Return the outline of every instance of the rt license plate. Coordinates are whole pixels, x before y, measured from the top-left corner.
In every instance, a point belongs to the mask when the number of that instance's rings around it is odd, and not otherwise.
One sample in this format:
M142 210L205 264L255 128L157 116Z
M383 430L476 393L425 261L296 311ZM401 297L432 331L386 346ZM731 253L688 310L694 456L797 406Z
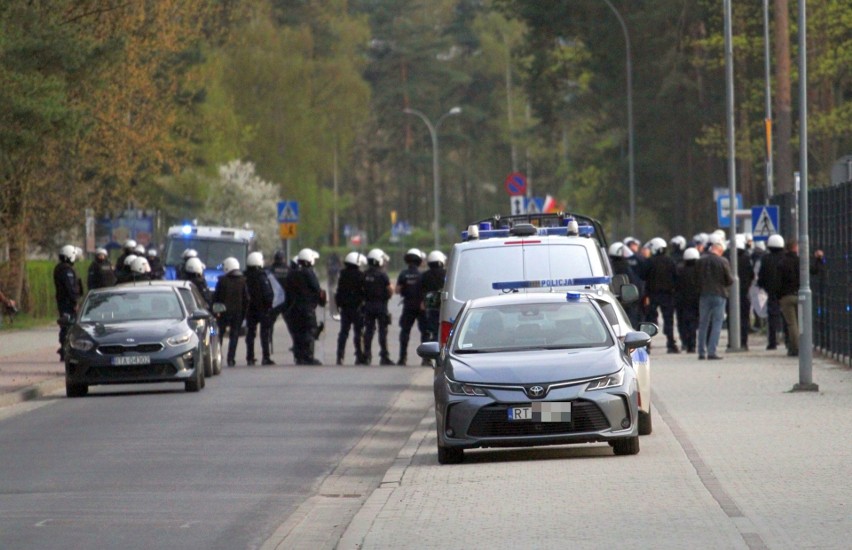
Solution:
M111 363L116 366L139 365L146 365L151 363L151 359L150 356L144 355L138 355L134 356L132 355L130 356L119 356L111 358Z
M509 421L518 421L529 420L537 422L571 422L571 402L537 402L527 406L512 406L507 409L508 417Z

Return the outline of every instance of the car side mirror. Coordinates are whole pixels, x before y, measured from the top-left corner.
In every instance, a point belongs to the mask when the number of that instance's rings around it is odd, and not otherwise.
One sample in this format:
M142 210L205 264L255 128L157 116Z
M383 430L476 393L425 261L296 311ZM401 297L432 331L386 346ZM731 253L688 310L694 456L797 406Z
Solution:
M659 332L659 328L655 323L649 322L641 322L638 330L647 334L651 337L655 336Z
M210 318L210 313L202 309L198 309L193 312L189 317L190 319L195 321L202 320L206 320Z
M639 298L639 292L637 286L633 284L625 284L621 286L619 300L624 304L630 304L636 302Z
M625 335L624 340L624 345L626 350L629 351L647 346L651 342L651 337L643 331L634 331Z
M440 356L441 348L440 343L432 341L433 342L426 342L422 343L418 346L416 351L418 356L422 358L432 360L436 359Z
M63 313L57 320L57 325L64 327L69 327L73 325L75 321L75 319L71 314L67 313Z
M212 312L215 314L220 314L225 312L227 308L224 304L217 302L213 304L212 305Z

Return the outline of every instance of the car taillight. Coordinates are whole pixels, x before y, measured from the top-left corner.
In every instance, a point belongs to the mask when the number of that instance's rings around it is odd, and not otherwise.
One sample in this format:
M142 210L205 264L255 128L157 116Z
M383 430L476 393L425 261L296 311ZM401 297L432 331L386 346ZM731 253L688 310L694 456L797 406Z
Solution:
M442 346L445 345L449 337L450 332L452 328L453 324L449 322L442 321L440 327L440 343Z

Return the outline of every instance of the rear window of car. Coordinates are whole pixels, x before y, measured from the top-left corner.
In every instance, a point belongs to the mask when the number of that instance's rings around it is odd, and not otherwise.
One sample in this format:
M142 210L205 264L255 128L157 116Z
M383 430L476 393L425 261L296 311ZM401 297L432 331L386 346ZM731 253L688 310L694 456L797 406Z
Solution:
M172 290L165 290L161 292L114 292L90 294L84 304L80 320L84 322L101 322L106 323L142 320L179 319L183 318L183 312L177 295Z
M542 279L590 277L601 274L594 271L588 251L585 246L568 244L530 245L526 246L502 244L492 247L471 248L460 252L458 259L458 265L454 275L453 298L460 301L496 294L500 291L492 290L492 283L502 281L513 281Z
M537 303L505 305L470 309L460 320L457 337L454 343L454 350L458 353L477 353L497 351L510 351L534 348L567 349L598 347L614 345L606 322L589 302L565 303Z

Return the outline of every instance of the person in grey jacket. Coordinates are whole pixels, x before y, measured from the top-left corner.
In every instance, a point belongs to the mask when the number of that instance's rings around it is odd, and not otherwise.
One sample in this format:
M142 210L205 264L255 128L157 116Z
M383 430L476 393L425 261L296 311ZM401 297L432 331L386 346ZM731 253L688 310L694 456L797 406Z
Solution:
M722 255L725 249L724 243L719 239L712 239L709 244L709 253L699 259L696 266L701 287L699 302L698 359L719 359L723 358L716 353L725 312L725 306L728 294L728 288L734 282L729 262Z

